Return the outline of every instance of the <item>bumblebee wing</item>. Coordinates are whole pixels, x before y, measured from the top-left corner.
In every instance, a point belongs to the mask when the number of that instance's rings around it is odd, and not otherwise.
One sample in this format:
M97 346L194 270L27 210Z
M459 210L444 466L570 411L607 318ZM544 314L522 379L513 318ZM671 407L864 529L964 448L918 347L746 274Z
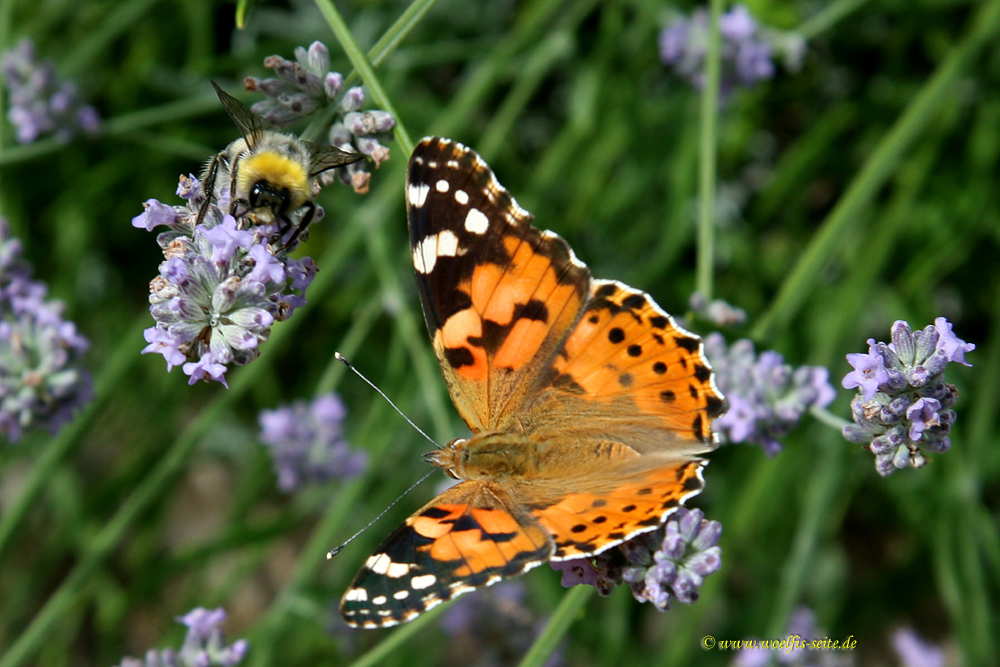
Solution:
M254 147L265 130L271 125L264 119L250 111L243 103L220 88L213 80L212 83L225 109L239 129L244 140L250 148Z
M305 141L311 157L310 172L311 177L315 176L324 171L351 164L363 159L364 155L360 153L347 152L333 146L321 145Z

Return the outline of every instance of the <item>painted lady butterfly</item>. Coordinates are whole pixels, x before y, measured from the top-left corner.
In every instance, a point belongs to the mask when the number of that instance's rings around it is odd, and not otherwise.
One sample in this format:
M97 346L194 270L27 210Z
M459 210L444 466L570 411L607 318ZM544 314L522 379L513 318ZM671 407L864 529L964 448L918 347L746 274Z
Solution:
M703 489L702 461L694 456L715 448L709 422L725 410L725 399L716 387L699 338L682 329L644 293L616 281L595 280L559 235L539 231L476 153L448 139L426 138L415 148L409 164L406 196L414 265L425 317L452 399L473 434L426 456L427 461L463 481L438 496L395 529L365 564L343 597L341 611L348 624L369 628L390 626L409 620L450 598L519 574L547 562L591 557L661 524L680 504Z

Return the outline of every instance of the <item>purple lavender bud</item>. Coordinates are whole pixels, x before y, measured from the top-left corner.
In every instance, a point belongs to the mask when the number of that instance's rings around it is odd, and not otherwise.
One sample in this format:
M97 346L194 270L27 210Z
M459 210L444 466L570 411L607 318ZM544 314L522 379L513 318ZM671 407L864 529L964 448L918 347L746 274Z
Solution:
M329 72L325 75L324 82L324 92L328 99L333 100L339 95L343 85L343 76L337 72Z
M842 381L842 386L847 389L858 387L861 389L864 400L869 401L879 389L880 385L888 381L888 374L884 364L882 355L876 351L874 339L869 339L869 354L852 353L847 355L847 361L855 370L844 377Z
M938 350L944 350L948 360L968 366L972 366L965 361L965 353L973 350L977 347L960 339L954 334L952 324L944 317L935 318L935 327L939 334L939 340L937 346Z
M907 322L898 319L892 326L890 332L892 344L889 346L897 356L900 362L905 367L913 366L916 350L916 344L913 334Z
M568 588L575 585L585 584L586 585L595 585L597 578L597 572L588 560L584 559L576 559L564 561L550 561L551 568L562 572L561 586Z
M920 397L906 411L907 418L910 422L909 438L914 441L920 440L923 431L929 427L940 424L938 415L938 411L941 407L940 403L934 399Z

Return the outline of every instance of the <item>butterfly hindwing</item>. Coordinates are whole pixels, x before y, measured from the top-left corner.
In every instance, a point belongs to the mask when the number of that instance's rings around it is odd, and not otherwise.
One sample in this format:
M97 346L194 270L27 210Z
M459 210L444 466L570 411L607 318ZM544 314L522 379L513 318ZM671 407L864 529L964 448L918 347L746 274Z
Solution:
M524 400L526 393L575 322L589 290L590 273L561 238L549 232L541 232L530 224L532 217L517 204L478 155L457 143L430 137L418 143L411 158L406 191L411 246L419 290L428 327L455 405L473 431L505 428Z
M478 481L466 481L450 488L410 517L389 536L366 562L343 597L340 611L349 624L368 628L385 627L404 622L455 596L524 572L549 560L554 545L547 532L510 500L508 494L496 485Z
M675 461L653 468L640 467L637 471L629 473L611 468L602 474L562 480L563 493L557 495L551 504L534 501L529 512L553 538L555 545L552 560L566 560L596 555L641 533L654 530L688 498L700 492L704 484L701 471L706 462L700 460Z

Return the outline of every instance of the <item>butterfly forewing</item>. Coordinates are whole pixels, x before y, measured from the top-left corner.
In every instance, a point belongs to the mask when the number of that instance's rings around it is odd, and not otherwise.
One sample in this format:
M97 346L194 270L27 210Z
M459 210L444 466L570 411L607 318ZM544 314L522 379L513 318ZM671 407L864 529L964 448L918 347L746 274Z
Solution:
M455 405L473 431L506 428L540 373L578 317L589 288L590 273L559 236L533 228L530 214L520 208L477 154L456 143L434 138L421 140L411 157L407 186L407 207L413 260L425 318Z

